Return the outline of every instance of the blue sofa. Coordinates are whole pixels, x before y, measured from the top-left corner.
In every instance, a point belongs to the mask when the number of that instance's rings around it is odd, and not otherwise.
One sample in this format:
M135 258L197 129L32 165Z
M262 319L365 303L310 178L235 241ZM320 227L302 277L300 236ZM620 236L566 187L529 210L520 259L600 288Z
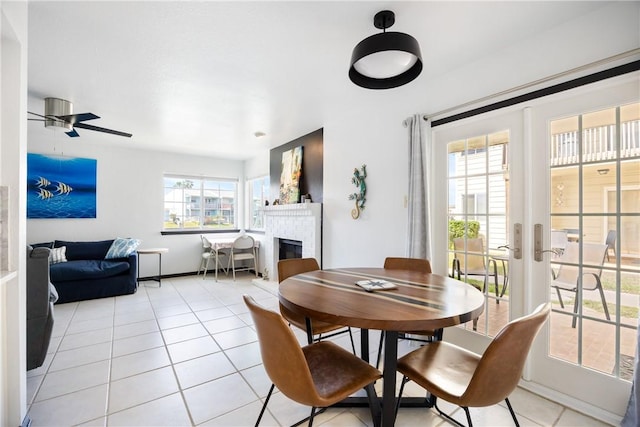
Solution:
M132 294L137 291L137 252L133 251L127 258L104 259L114 240L78 242L56 240L51 244L52 249L66 247L66 261L53 263L50 266L50 278L58 293L59 298L55 304L121 295ZM43 246L48 244L39 244Z

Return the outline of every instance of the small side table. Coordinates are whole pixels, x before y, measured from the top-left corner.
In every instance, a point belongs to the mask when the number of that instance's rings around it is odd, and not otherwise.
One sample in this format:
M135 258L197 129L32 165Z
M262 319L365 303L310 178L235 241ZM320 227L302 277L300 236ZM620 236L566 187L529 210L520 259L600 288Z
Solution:
M158 254L158 276L153 276L146 280L151 280L159 282L159 286L161 286L161 269L162 261L161 261L163 253L166 253L170 250L167 248L150 248L146 249L138 249L137 251L138 255L153 254ZM140 260L138 260L138 276L137 281L140 282Z

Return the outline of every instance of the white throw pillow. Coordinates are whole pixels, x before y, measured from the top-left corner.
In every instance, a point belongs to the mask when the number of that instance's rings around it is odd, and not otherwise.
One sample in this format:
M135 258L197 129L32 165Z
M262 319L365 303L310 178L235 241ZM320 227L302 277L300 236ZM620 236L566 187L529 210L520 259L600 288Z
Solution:
M53 264L64 262L67 262L66 255L66 246L51 249L50 254L50 263Z
M110 248L105 257L105 259L126 258L130 256L137 248L140 245L141 241L137 239L116 238L113 242Z

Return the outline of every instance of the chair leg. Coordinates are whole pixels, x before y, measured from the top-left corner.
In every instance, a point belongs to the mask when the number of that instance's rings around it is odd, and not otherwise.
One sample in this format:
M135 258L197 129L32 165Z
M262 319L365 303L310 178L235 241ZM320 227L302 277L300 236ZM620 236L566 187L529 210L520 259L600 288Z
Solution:
M379 344L376 363L376 368L379 368L380 364L383 346L385 335L384 331L381 331L380 339Z
M599 285L598 288L603 306L605 314L607 320L610 320L610 315L606 301L605 295L604 293L601 285Z
M462 424L442 411L437 405L435 402L434 407L440 415L446 419L451 423L460 427L466 427L466 426ZM464 407L462 407L466 414L468 423L469 423L469 427L472 427L472 424L468 408Z
M259 427L258 426L265 411L270 398L275 387L275 384L272 383L272 384L269 391L262 408L258 418L255 424L255 427Z
M315 413L316 408L314 407L312 407L311 410L311 414L310 414L308 426L311 427L312 427Z
M305 323L307 336L307 340L309 345L313 343L314 342L313 335L313 330L311 320L309 317L305 317ZM320 341L322 337L321 333L316 341Z
M204 268L203 281L206 277L206 274L208 270L209 260L210 262L210 258L209 256L206 260L205 266Z
M555 287L559 301L561 308L565 309L564 305L560 291L558 287Z
M365 391L366 391L371 413L373 423L375 427L379 427L381 423L381 405L378 399L373 382L365 387Z
M231 258L231 265L233 276L233 280L234 282L236 278L235 273L235 263L234 258L232 253Z
M351 328L349 326L348 329L348 333L350 338L353 354L357 356L355 346L353 337Z
M496 299L496 304L499 304L499 294L498 279L497 264L495 260L490 260L488 266L489 264L489 268L493 267L493 273L492 275L494 279L494 283Z
M228 265L226 268L220 261L220 256L225 256L226 254L226 253L222 251L218 251L218 257L217 261L219 266L222 268L226 275L227 273L228 275Z
M464 411L467 419L468 425L470 427L472 427L472 422L469 409L468 407L462 407L462 408Z
M519 427L519 423L517 419L516 415L512 407L508 398L506 398L505 401L513 419L516 427Z
M225 274L228 276L228 273L231 268L231 265L233 253L231 251L228 256L228 259L227 266Z
M395 415L397 416L400 404L403 391L406 383L410 381L410 380L407 376L403 376L402 380L401 385L397 399L396 398Z

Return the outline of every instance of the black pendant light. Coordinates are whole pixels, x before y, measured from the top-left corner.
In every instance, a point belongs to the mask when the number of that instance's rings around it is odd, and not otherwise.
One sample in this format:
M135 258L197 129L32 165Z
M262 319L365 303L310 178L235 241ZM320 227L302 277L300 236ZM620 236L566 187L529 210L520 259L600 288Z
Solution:
M374 26L384 31L367 38L356 45L352 54L349 76L352 82L359 86L370 89L387 89L401 86L414 80L422 71L422 61L420 48L416 39L408 34L396 32L385 32L390 27L395 23L395 14L391 11L386 10L377 13L374 18Z

